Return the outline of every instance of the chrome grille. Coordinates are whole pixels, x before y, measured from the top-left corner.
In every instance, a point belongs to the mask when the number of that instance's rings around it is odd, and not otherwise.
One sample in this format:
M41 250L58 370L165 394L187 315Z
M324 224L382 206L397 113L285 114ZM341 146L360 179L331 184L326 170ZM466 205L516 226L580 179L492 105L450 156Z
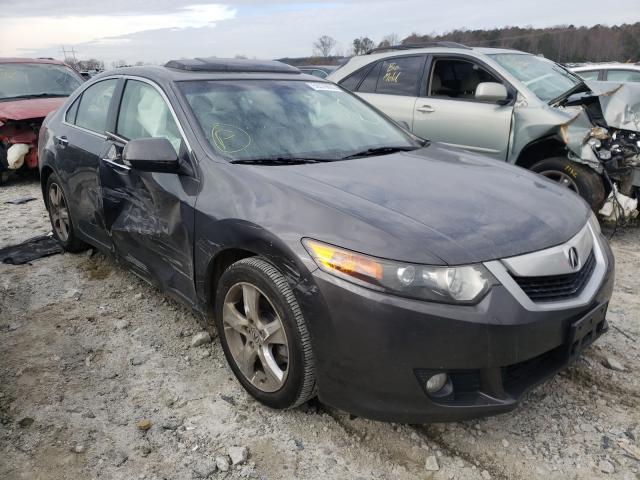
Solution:
M527 277L511 276L532 301L539 302L545 302L569 299L579 295L591 277L596 265L596 261L594 251L592 250L587 260L579 271L569 274L546 276Z

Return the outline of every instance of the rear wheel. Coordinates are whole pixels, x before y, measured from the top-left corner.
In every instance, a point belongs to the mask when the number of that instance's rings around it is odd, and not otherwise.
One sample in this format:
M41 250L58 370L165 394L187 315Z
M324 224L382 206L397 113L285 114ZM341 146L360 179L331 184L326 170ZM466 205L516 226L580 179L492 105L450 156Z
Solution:
M286 279L272 264L259 257L252 257L236 262L223 273L218 284L215 321L225 355L235 375L244 388L255 398L269 407L282 409L295 407L315 396L315 383L314 362L309 335L304 318L296 299Z
M67 198L60 181L56 174L51 174L46 185L46 196L45 200L51 222L53 235L58 240L65 250L72 252L82 251L88 247L85 243L76 236L73 223L68 206Z
M531 170L550 179L582 196L589 204L594 211L598 211L603 205L605 198L605 189L602 177L596 172L587 166L571 162L568 158L560 157L553 157L538 162L531 167Z

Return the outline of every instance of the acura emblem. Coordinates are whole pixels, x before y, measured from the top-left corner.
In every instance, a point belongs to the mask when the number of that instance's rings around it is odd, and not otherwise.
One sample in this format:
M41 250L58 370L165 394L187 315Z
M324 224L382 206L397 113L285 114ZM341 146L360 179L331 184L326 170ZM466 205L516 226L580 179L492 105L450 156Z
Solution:
M568 261L573 270L577 270L579 268L580 264L580 260L578 254L578 253L575 247L572 247L568 250L567 255Z

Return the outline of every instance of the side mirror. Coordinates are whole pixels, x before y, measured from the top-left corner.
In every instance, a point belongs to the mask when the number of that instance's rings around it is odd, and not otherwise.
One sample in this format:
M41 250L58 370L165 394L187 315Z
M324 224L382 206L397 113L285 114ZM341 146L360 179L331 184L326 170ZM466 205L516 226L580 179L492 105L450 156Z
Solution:
M478 100L497 103L506 101L508 98L508 94L507 90L503 84L495 82L482 82L477 85L475 95L475 99Z
M163 173L177 173L179 170L179 162L178 157L171 143L165 138L142 138L128 141L123 150L123 160L136 170Z

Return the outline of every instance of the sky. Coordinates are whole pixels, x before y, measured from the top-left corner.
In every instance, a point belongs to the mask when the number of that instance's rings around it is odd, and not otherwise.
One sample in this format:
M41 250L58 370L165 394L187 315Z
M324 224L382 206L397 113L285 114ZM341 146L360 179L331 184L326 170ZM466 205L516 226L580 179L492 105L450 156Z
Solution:
M109 65L112 61L163 63L172 58L208 56L231 57L238 55L260 58L298 57L311 55L313 42L323 34L337 39L336 54L347 54L353 39L365 35L378 42L386 35L394 33L403 38L414 32L423 34L442 33L458 28L476 29L509 26L525 26L542 27L567 24L590 26L596 24L613 25L640 21L640 5L637 0L618 0L614 8L603 8L602 0L538 0L525 2L512 0L457 1L407 0L356 0L300 2L294 1L245 0L221 2L209 2L205 0L28 0L0 0L0 56L42 56L62 58L62 47L75 49L77 59L99 58Z

